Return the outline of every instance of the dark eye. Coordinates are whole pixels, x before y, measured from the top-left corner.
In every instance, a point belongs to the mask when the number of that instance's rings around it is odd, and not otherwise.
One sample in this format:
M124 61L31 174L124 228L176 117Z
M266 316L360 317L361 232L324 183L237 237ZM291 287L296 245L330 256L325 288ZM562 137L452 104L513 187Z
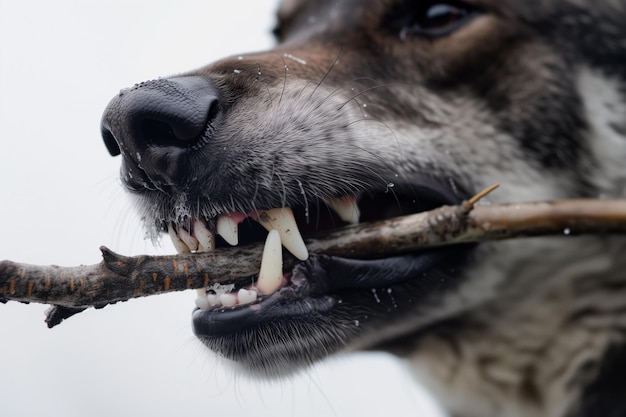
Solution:
M410 36L424 36L434 38L447 35L458 29L480 13L477 8L461 1L449 0L451 1L427 1L421 2L417 7L412 9L403 20L402 28L400 32L400 38L403 40Z

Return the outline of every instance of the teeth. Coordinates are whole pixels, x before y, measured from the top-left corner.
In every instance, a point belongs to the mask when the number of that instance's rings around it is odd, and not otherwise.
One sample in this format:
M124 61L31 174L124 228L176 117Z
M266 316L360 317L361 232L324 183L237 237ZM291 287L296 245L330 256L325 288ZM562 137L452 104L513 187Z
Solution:
M233 246L236 246L238 243L238 223L228 215L220 215L217 220L217 233L228 243Z
M206 289L198 289L197 292L197 297L195 301L197 307L203 310L208 310L211 306L211 305L208 298L207 297Z
M337 214L342 220L348 223L353 224L358 224L360 217L360 211L357 204L356 198L347 196L340 198L327 199L327 203Z
M190 252L190 248L189 247L179 236L172 224L168 224L168 232L172 242L177 252L181 254Z
M253 290L240 289L238 292L237 296L239 305L240 304L249 304L255 302L257 298L257 292Z
M216 294L207 294L207 299L210 306L211 307L221 305L220 296Z
M302 238L295 220L292 210L288 208L280 208L261 212L258 216L258 221L269 231L265 244L258 279L256 286L257 291L250 289L241 289L237 292L213 293L204 288L197 290L197 297L195 301L198 308L205 310L218 306L229 307L254 303L258 300L258 293L271 294L277 291L283 284L283 271L282 248L283 246L300 260L306 260L308 256L308 251ZM168 231L174 246L179 253L200 252L212 252L215 248L215 236L201 220L194 220L190 233L182 227L176 228L172 222L168 226ZM217 233L228 243L234 246L238 245L238 224L246 216L242 213L234 213L235 217L229 214L219 216L216 223Z
M270 294L274 292L281 286L283 278L282 265L282 255L281 238L279 232L276 230L271 230L268 234L263 252L261 265L259 274L259 278L256 285L260 293Z
M193 231L195 237L199 243L198 252L208 252L212 251L215 247L215 243L214 234L210 231L207 228L203 222L199 220L195 220L193 227Z
M219 296L219 300L224 307L233 307L238 304L237 303L237 297L235 294L231 293L225 293L227 294L222 294Z
M175 248L179 254L190 253L191 250L189 245L182 240L184 239L180 236L180 232L177 232L173 225L170 223L168 226L168 233ZM207 294L206 289L202 288L203 289L197 289L197 296L195 300L195 303L197 307L203 310L208 310L211 306L209 299L207 298ZM196 243L196 250L197 248L197 240L191 236L187 233L188 237L194 239L187 239L191 244L195 239ZM182 228L179 230L183 230Z
M296 223L292 210L289 208L277 208L261 212L258 217L259 223L268 230L276 230L279 234L283 246L297 258L304 261L308 258L308 251L300 233L299 229Z
M199 243L197 239L188 232L188 231L181 227L179 227L178 231L178 235L181 240L185 243L189 250L193 252L197 251L198 249Z
M212 252L215 247L213 234L208 230L203 222L199 220L195 220L193 226L193 237L198 243L197 248L197 252ZM203 310L207 310L211 307L216 305L219 300L211 299L214 294L208 294L205 288L197 289L196 305Z

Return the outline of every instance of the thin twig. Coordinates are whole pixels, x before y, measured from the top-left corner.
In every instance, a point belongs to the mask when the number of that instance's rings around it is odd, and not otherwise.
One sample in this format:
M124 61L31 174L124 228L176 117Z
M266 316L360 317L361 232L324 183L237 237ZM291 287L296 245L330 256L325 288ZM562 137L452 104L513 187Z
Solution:
M478 200L493 190L492 188L458 206L446 206L430 211L383 221L352 226L332 231L306 241L310 255L323 254L350 258L373 259L447 245L532 236L595 234L601 233L626 234L626 200L566 200L554 202L475 206ZM56 306L48 314L47 323L51 327L68 317L89 307L101 308L107 305L133 298L189 289L206 287L215 283L227 283L257 274L261 261L263 245L218 249L211 253L128 257L117 254L102 246L103 261L95 265L71 267L29 265L7 261L0 262L0 302L14 301L44 303ZM298 261L285 252L284 269L290 270Z

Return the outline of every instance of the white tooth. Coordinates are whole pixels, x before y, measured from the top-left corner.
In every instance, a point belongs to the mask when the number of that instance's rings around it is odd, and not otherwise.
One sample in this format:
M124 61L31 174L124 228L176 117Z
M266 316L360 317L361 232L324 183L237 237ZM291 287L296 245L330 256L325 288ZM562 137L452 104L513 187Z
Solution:
M168 224L168 233L174 246L178 253L188 253L191 251L190 250L187 244L180 238L172 224L170 224L172 223Z
M194 252L198 250L199 243L197 239L193 236L186 230L184 228L180 227L178 231L178 235L183 242L187 245L190 250Z
M221 305L220 296L216 294L210 293L211 294L207 294L207 299L211 307Z
M238 243L238 223L230 217L226 215L220 215L217 220L217 234L223 237L226 242L235 247Z
M193 232L194 236L198 242L197 252L208 252L213 251L214 247L213 241L213 235L206 227L203 222L199 220L195 220L193 226ZM208 297L206 288L197 289L197 297L195 301L197 307L203 310L207 310L216 304L212 304Z
M308 258L308 251L300 233L299 229L296 223L292 210L289 208L276 208L266 211L260 212L258 218L259 223L268 230L277 230L280 235L282 245L297 258L304 261Z
M276 291L281 286L283 278L282 265L282 253L281 240L279 232L275 230L271 230L268 235L265 244L263 252L261 265L259 274L259 278L256 285L260 293L270 294Z
M210 252L214 250L215 246L214 234L208 230L204 223L200 220L195 220L193 227L193 232L195 237L199 243L200 247L199 246L198 251L203 252Z
M238 292L238 300L239 304L249 304L255 302L257 298L257 292L253 290L240 289Z
M197 307L202 310L206 310L210 309L211 306L207 298L205 297L197 297L195 301Z
M197 289L197 297L195 301L197 307L203 310L208 310L211 306L207 297L206 288L201 288L203 289Z
M360 217L360 211L355 197L346 196L346 197L339 198L327 199L327 203L338 215L342 220L348 223L353 224L358 224Z
M225 307L232 307L236 305L237 305L237 297L235 294L231 293L226 293L228 294L223 294L219 296L221 304Z

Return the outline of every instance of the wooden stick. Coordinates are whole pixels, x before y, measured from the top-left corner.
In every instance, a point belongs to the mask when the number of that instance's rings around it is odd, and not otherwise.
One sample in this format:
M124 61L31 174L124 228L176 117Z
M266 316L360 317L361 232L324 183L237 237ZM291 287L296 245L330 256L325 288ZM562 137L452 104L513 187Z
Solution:
M480 195L458 206L446 206L430 211L383 221L352 226L332 231L306 241L310 254L323 254L351 258L371 259L413 252L423 249L447 245L532 236L595 234L601 233L620 234L626 233L626 200L566 200L552 202L474 206ZM263 244L253 246L218 249L212 253L125 257L102 246L103 261L95 265L71 267L29 265L7 261L0 262L0 302L14 301L52 304L57 307L49 311L47 321L50 328L68 317L89 307L101 308L107 305L133 298L189 289L206 287L215 283L229 283L237 279L257 275L260 266ZM284 269L290 270L298 261L285 252Z

